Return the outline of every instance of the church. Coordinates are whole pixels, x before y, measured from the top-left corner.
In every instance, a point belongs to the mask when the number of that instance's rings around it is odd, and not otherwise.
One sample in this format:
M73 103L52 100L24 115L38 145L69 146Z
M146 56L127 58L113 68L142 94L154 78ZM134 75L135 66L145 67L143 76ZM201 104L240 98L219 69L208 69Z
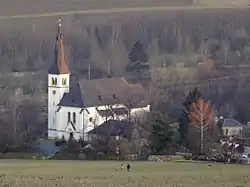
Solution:
M150 111L150 106L145 99L145 91L140 84L129 84L124 77L120 77L88 80L84 79L78 79L76 84L71 82L72 75L68 65L64 49L64 41L61 21L59 20L58 24L55 47L55 60L48 72L48 138L54 139L63 137L67 140L71 135L76 139L88 139L88 133L108 120L130 120L138 116L142 116L146 113Z

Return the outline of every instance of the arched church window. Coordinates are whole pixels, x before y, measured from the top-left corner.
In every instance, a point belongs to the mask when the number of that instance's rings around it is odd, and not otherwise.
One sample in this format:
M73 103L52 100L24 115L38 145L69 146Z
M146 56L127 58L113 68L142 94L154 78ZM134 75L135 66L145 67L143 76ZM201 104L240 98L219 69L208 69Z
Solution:
M69 111L68 113L68 122L72 121L71 120L71 115Z
M52 78L52 85L57 85L57 78Z
M62 80L62 85L66 85L67 84L67 80L68 79L64 78Z
M77 113L73 112L73 123L76 123L76 114Z
M54 96L56 93L56 91L54 90L52 92Z

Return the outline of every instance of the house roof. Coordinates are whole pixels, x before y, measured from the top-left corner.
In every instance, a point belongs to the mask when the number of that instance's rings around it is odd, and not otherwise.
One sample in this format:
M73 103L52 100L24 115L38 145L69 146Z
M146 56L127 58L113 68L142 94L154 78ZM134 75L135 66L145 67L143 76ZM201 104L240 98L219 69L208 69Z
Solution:
M123 115L128 114L128 112L126 108L122 107L118 108L114 108L102 110L96 109L97 111L100 115L100 116L104 117L108 117L116 115L120 116L118 115Z
M223 122L223 125L221 126L226 127L242 127L243 125L243 124L236 120L231 118L225 118Z
M113 116L113 112L109 109L103 110L98 110L97 108L97 112L98 112L100 116L105 117Z
M128 112L126 108L122 107L118 108L112 108L112 112L113 110L114 114L119 115L123 115L128 114Z
M118 77L114 78L99 79L89 80L80 80L80 82L79 82L82 95L84 99L84 103L86 107L91 106L98 106L110 104L117 104L117 100L116 95L118 94L129 85L127 81L122 77Z
M98 79L90 80L86 80L82 79L75 87L71 89L69 94L65 94L58 106L71 106L72 100L76 101L73 106L89 107L109 105L120 104L130 105L132 107L139 106L137 107L147 106L147 102L141 102L144 97L145 93L142 87L138 84L134 85L130 84L126 81L124 77L117 77L113 78Z
M87 133L92 134L100 135L115 136L120 136L126 138L127 138L131 137L133 129L133 123L129 121L121 120L123 121L112 120L109 120Z
M50 69L49 68L49 73L52 74L69 74L70 72L67 61L66 60L64 48L64 41L62 31L62 26L60 18L58 24L58 29L56 38L55 51L55 60Z
M83 100L79 86L79 85L75 84L77 85L75 85L71 88L69 93L64 93L64 94L58 105L58 106L62 106L77 107L83 108L84 107L84 103Z

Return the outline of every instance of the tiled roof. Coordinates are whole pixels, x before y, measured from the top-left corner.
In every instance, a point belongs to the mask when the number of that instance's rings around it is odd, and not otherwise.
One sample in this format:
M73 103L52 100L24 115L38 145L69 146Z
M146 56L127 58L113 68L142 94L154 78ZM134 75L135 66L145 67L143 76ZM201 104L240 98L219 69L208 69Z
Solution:
M117 104L117 93L124 89L128 86L128 82L122 77L119 77L115 78L98 79L90 80L80 80L80 87L82 95L84 99L84 103L86 107L91 106L98 106L110 104Z
M99 116L106 117L113 116L113 112L109 109L105 109L107 110L97 110L97 112L101 115Z
M234 119L230 118L226 118L225 120L224 118L223 125L221 126L226 127L241 127L244 125L242 124L238 121Z
M127 112L126 108L122 107L118 108L114 108L111 110L115 113L113 114L120 115L124 115L128 114L128 110Z
M67 61L66 60L64 48L64 43L62 31L62 26L60 22L58 25L58 30L56 39L55 50L55 60L52 66L49 70L49 73L52 74L69 74L70 72Z
M69 93L64 93L64 94L61 100L58 105L59 106L63 106L78 107L82 108L84 107L84 103L83 100L79 86L79 85L76 84L76 85L71 88Z
M124 77L118 77L114 78L99 79L89 80L80 80L76 87L78 88L71 89L69 94L65 94L59 105L60 106L71 106L70 103L73 103L72 100L76 101L73 106L81 105L79 106L90 107L101 106L119 104L124 104L130 107L138 107L147 106L147 102L142 101L145 97L145 93L143 89L140 85L132 85L127 82Z
M120 136L126 138L127 138L131 137L133 129L133 123L128 121L122 120L124 121L108 120L99 126L89 132L89 134L103 135L112 136Z

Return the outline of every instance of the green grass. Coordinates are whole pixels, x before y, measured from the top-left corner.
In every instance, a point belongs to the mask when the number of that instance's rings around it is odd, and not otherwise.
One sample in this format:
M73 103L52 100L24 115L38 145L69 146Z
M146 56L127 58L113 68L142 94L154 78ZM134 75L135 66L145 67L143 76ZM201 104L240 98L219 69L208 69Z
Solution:
M0 165L1 169L0 174L0 186L8 186L15 187L19 186L28 187L43 187L47 186L76 187L125 187L158 187L162 186L167 187L218 187L222 186L229 187L250 187L249 166L218 164L213 164L210 166L206 163L175 163L171 162L167 163L137 162L131 162L132 166L132 170L130 172L124 171L116 171L122 162L107 162L63 161L55 161L9 160L1 160Z

